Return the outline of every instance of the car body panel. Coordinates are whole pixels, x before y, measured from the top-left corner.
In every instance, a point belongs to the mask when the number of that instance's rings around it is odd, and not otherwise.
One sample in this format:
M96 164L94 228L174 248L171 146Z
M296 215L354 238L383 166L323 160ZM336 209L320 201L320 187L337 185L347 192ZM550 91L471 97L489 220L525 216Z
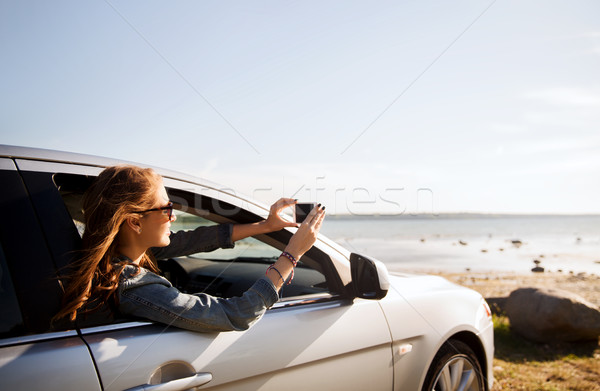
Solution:
M38 389L62 391L67 390L101 390L94 365L87 348L78 336L46 341L37 341L5 347L0 347L0 390L34 390Z
M425 373L419 368L428 368L440 347L453 336L461 332L469 333L477 338L483 347L493 346L493 327L490 317L485 314L481 295L474 291L457 285L437 276L402 274L392 274L389 279L393 288L380 302L389 324L394 344L394 358L401 357L398 350L409 342L412 346L409 354L413 356L411 360L400 359L395 361L395 389L420 389L425 379ZM492 368L493 348L487 348L487 355L486 370L490 388L492 383ZM406 374L422 373L420 378Z

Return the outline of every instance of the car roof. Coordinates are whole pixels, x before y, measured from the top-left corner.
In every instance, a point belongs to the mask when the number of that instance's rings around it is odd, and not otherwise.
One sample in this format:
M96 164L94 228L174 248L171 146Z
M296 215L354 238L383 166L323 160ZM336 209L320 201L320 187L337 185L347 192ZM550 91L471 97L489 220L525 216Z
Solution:
M58 163L62 163L101 167L105 167L117 165L128 164L151 168L164 177L174 179L181 180L222 191L226 187L217 183L208 180L172 170L168 170L163 168L135 162L92 155L38 148L4 145L0 145L0 157L15 159L21 159L34 160ZM244 200L267 209L269 208L247 197L241 196Z
M21 158L25 159L76 164L82 164L102 167L111 165L122 164L125 162L112 159L91 155L60 151L47 149L26 147L7 145L0 145L0 156L10 158Z

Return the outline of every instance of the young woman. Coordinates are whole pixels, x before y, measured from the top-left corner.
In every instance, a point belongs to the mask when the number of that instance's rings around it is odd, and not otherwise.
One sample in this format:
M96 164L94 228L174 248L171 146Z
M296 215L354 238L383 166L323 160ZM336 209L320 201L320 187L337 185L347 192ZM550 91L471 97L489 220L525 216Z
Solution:
M324 207L316 206L301 225L282 220L278 212L293 204L295 200L282 198L272 205L267 220L251 224L224 224L171 233L169 227L176 217L160 176L152 170L131 166L107 167L98 177L83 197L83 207L86 226L83 235L83 255L67 282L65 293L65 304L55 319L68 317L72 321L81 313L89 312L105 304L124 315L136 316L195 331L221 331L246 329L263 315L278 299L278 291L290 276L297 261L314 243L324 217ZM168 258L233 247L235 241L251 236L280 230L285 227L298 227L281 256L253 286L240 297L224 299L200 293L191 295L180 292L161 276L152 258Z

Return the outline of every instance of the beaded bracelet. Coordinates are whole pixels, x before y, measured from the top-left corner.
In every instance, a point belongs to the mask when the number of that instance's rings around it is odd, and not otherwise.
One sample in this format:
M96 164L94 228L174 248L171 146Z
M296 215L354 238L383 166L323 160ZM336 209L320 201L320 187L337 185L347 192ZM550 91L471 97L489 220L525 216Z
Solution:
M282 275L278 269L273 265L270 265L266 271L265 275L267 275L270 270L275 270L279 276L283 283L285 283L285 281L282 276ZM291 283L291 280L290 281Z
M289 253L285 251L283 252L282 252L281 256L284 256L288 258L292 263L295 268L297 266L298 261Z

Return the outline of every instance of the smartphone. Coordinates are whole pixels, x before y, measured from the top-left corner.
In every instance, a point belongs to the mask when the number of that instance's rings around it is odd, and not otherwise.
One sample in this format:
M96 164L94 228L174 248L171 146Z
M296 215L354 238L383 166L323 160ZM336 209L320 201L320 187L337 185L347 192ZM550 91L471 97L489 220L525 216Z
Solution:
M301 224L306 218L309 213L316 205L316 203L297 203L296 205L295 203L294 214L294 221L297 223Z

